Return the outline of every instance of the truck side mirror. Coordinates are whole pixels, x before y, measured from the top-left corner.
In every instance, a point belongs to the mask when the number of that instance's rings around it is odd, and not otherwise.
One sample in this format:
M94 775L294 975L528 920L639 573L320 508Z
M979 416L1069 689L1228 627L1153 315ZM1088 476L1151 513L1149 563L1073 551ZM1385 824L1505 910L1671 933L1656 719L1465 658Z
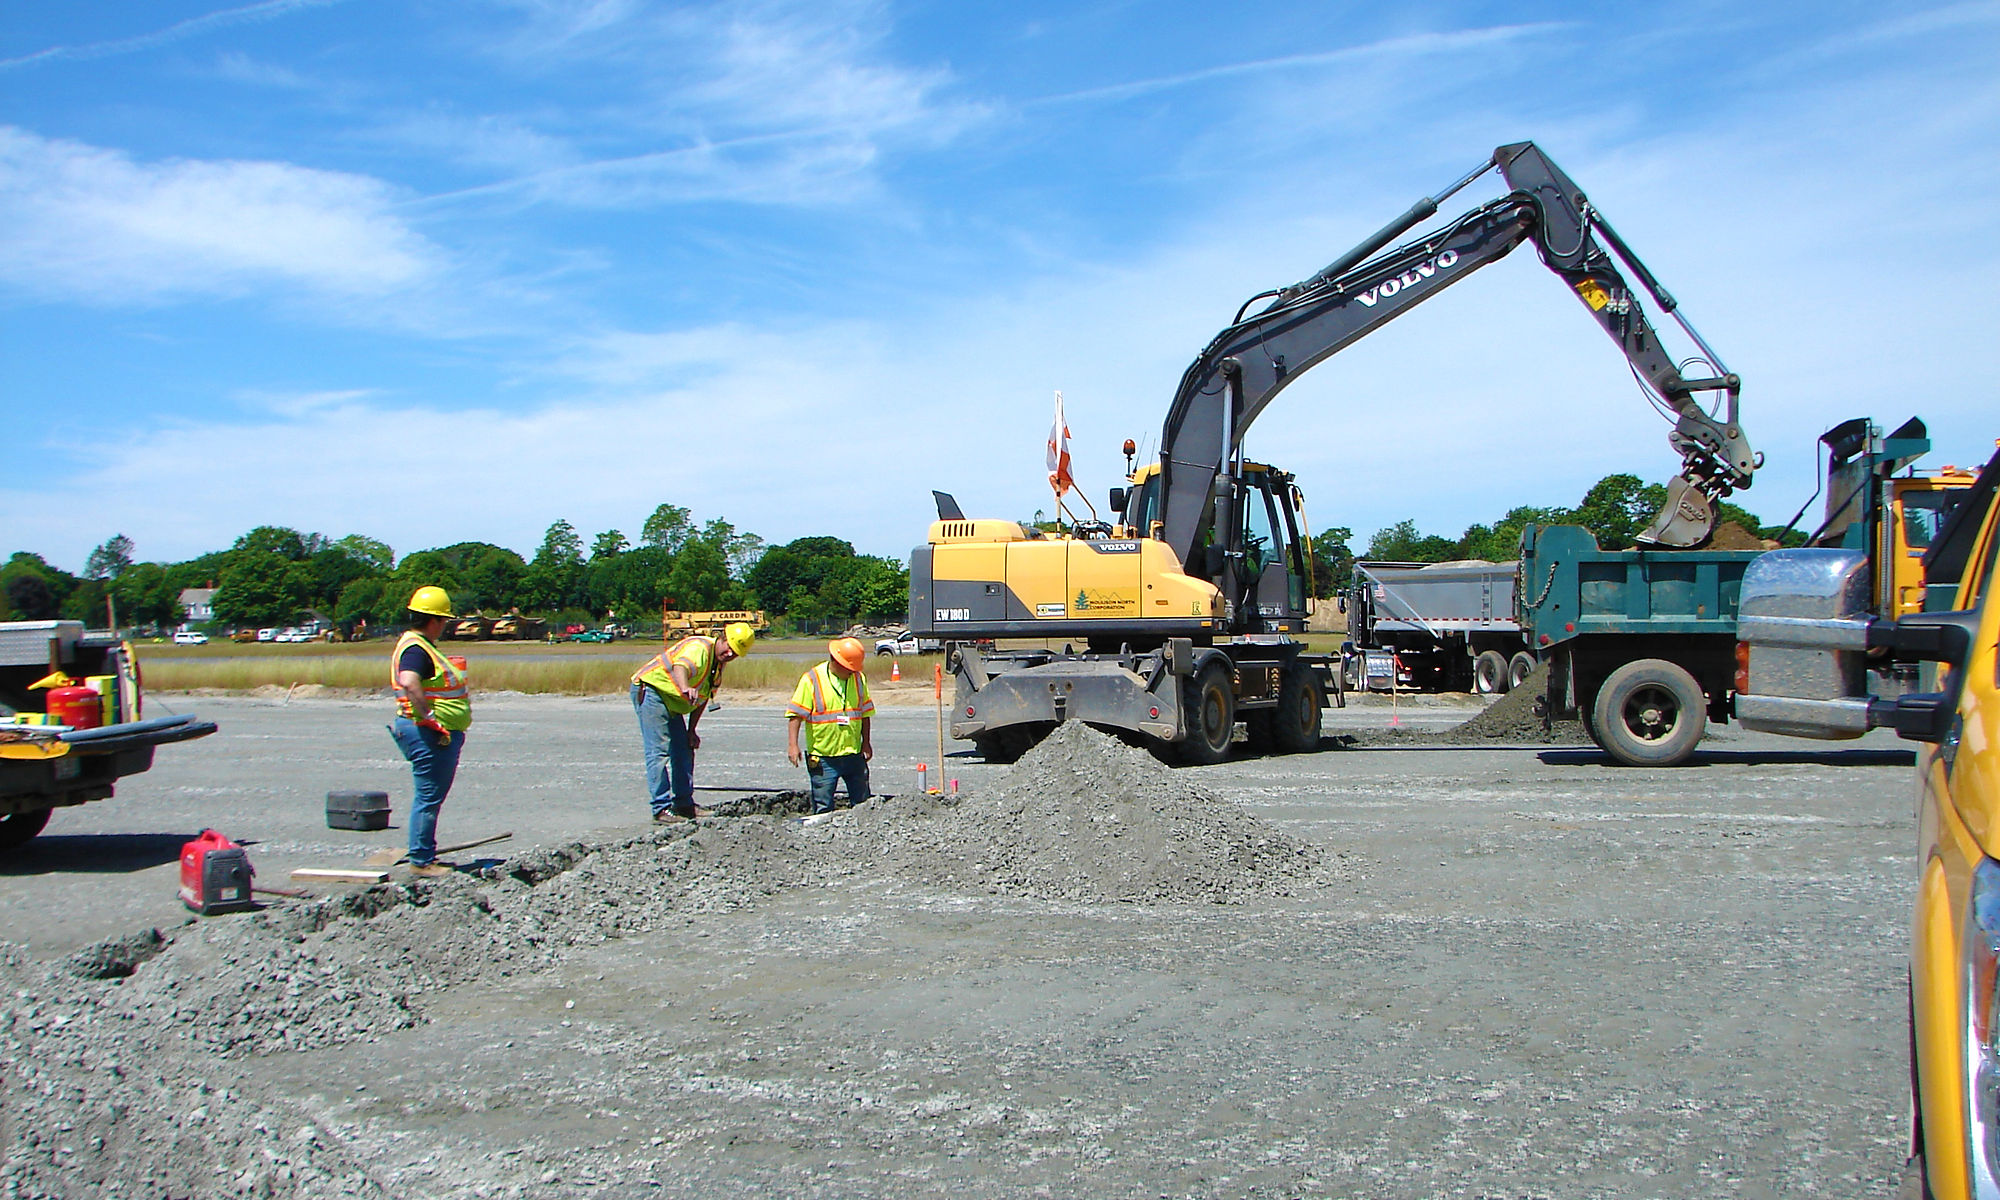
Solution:
M1125 510L1127 503L1127 489L1122 487L1112 487L1109 493L1109 507L1111 511L1122 514Z
M1225 553L1223 547L1218 544L1212 543L1205 548L1205 557L1204 561L1205 573L1210 579L1216 579L1221 576L1225 562Z

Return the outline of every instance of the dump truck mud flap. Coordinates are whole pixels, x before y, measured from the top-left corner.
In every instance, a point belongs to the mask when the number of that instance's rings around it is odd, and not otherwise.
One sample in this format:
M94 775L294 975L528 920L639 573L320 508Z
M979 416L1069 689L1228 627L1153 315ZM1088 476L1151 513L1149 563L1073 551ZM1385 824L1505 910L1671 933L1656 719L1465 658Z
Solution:
M979 656L967 654L956 674L955 706L951 726L952 737L964 740L1011 726L1076 720L1130 731L1169 742L1179 740L1183 726L1178 679L1168 670L1153 672L1150 685L1147 676L1115 663L1086 660L1063 660L989 674Z

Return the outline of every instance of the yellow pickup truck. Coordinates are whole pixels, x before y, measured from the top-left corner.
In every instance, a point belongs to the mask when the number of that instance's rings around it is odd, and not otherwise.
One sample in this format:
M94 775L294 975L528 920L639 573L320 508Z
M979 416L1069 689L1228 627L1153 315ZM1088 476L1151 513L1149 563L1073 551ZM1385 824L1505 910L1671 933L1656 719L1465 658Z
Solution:
M2000 1197L2000 566L2000 453L1962 493L1922 557L1930 610L1877 619L1864 611L1866 561L1843 550L1776 551L1744 574L1739 635L1751 692L1779 697L1809 736L1838 737L1886 726L1919 743L1916 876L1909 981L1912 1110L1911 1192L1944 1200ZM1890 695L1876 685L1898 677L1910 680L1909 691ZM1910 669L1884 672L1884 662Z

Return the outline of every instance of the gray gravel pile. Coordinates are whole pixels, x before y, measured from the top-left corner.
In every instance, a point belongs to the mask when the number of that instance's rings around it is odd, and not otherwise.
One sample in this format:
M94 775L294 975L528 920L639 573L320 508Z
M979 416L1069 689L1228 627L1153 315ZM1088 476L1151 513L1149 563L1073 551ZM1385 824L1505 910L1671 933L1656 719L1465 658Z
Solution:
M1226 902L1256 894L1287 895L1337 876L1324 855L1198 787L1195 777L1081 724L1070 723L1022 759L996 788L959 797L884 797L809 826L787 818L802 797L771 793L741 805L750 815L662 827L623 842L545 847L483 872L389 886L114 939L63 960L37 965L0 946L0 980L9 996L0 1023L6 1105L0 1107L0 1197L98 1194L296 1196L379 1194L363 1169L330 1152L302 1110L208 1085L222 1060L365 1041L422 1023L425 994L457 984L536 972L558 965L567 949L683 924L690 914L730 911L790 888L830 885L860 876L1061 901Z
M1467 721L1445 730L1424 730L1405 728L1354 731L1337 736L1335 740L1344 745L1474 745L1492 743L1515 745L1588 745L1592 740L1579 720L1558 720L1545 730L1543 718L1535 713L1536 702L1546 691L1548 666L1544 663L1522 682Z
M298 1110L213 1083L216 1065L174 1043L187 1030L126 1007L117 984L81 984L68 969L29 963L12 947L0 947L0 1095L0 1196L30 1198L65 1198L100 1195L298 1197L386 1196L362 1168Z
M1064 901L1225 902L1255 894L1285 895L1326 882L1334 876L1324 855L1198 787L1192 775L1163 766L1155 757L1079 722L1069 722L1028 752L991 793L969 793L955 804L947 798L914 798L859 808L845 827L822 838L850 857L872 852L874 869L944 887L969 888Z

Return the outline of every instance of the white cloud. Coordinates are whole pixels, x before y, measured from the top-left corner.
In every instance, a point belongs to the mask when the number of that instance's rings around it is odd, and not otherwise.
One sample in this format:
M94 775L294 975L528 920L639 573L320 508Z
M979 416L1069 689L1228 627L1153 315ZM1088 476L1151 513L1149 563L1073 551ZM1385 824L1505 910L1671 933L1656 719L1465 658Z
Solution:
M381 296L415 287L441 270L442 254L393 211L396 195L380 181L357 175L304 168L281 162L172 160L142 163L119 151L41 137L19 128L0 127L0 280L30 294L121 303L193 294L237 294L254 287L283 287L342 297Z
M943 67L916 68L893 62L886 47L890 23L880 4L837 0L830 3L736 3L655 13L629 4L525 2L529 22L503 44L507 57L525 71L588 70L608 100L591 109L589 127L572 133L533 127L539 161L520 154L521 174L431 198L440 201L499 195L590 207L620 207L720 199L763 204L840 204L874 194L876 169L890 154L945 145L991 115L986 105L941 98L954 81ZM581 146L628 145L624 154L582 153ZM530 122L504 123L525 134Z
M267 21L302 10L340 2L336 0L260 0L254 3L190 18L148 33L78 45L61 45L9 59L0 59L0 71L65 60L89 60L152 49L211 31L249 23Z

